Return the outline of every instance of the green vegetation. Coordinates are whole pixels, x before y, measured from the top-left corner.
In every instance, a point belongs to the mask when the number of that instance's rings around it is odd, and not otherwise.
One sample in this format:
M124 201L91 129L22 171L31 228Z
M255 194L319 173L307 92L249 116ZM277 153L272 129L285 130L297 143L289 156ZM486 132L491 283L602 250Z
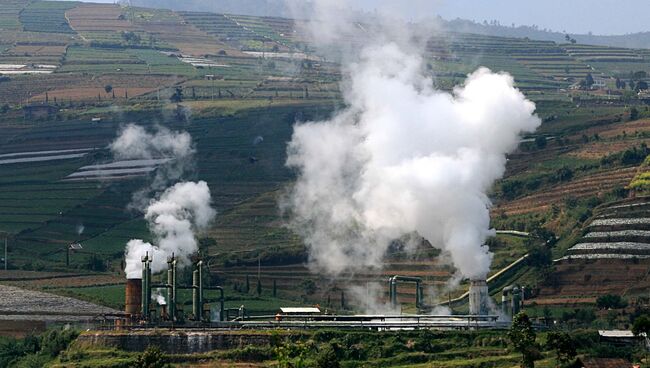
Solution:
M76 7L79 3L71 1L39 1L31 2L20 14L20 20L25 31L52 33L73 33L75 32L71 29L65 16L65 12L70 9Z
M77 331L69 329L60 329L57 328L49 330L38 336L31 335L19 340L11 338L0 338L0 366L9 368L12 367L42 367L54 360L62 351L66 350L71 343L78 335Z

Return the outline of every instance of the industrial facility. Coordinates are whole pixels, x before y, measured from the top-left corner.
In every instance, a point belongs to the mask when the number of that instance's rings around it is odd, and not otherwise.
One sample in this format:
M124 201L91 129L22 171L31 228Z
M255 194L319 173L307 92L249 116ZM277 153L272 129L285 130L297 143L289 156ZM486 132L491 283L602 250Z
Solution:
M398 292L398 285L402 283L414 283L416 290L416 314L402 314L395 312L384 314L328 314L315 307L295 308L281 308L277 314L253 316L248 314L244 305L235 309L225 309L225 297L223 287L206 285L204 279L203 262L199 260L193 264L192 285L182 285L177 281L178 259L173 255L167 259L167 271L159 276L166 276L166 283L156 283L152 281L151 256L147 254L141 259L142 267L141 278L127 279L124 318L115 325L119 328L168 328L261 329L278 328L301 329L330 328L358 328L382 330L416 329L420 328L445 329L507 328L510 324L498 316L490 300L487 282L480 279L472 280L467 294L468 314L438 315L431 313L435 306L425 305L424 300L423 282L421 278L395 275L388 279L388 297L392 311L399 311ZM519 311L522 300L522 290L516 286L510 286L503 289L501 316L510 315ZM180 293L184 290L191 291L191 310L186 310L182 307L187 304L187 300L181 300ZM217 291L218 297L210 299L205 296L208 291ZM164 295L153 295L164 290Z

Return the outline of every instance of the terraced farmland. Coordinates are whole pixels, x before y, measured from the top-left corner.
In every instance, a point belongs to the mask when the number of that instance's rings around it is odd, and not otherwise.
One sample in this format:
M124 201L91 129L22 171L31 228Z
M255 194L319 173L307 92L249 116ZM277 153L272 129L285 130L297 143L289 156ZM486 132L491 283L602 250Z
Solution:
M185 20L199 29L215 37L224 43L241 50L266 51L271 51L276 43L271 39L243 26L228 16L221 14L188 12L179 12Z
M135 30L131 23L127 20L122 8L118 5L104 4L81 4L66 11L65 15L69 22L70 27L77 32L86 32L109 31L117 32L122 31L131 31Z
M578 178L566 184L562 184L546 190L505 203L496 207L495 211L509 215L548 211L552 205L561 203L568 198L581 198L602 195L611 191L616 188L621 188L627 185L636 173L636 167L616 169L602 171L597 173Z
M223 53L233 56L241 56L240 52L187 22L178 14L170 11L145 9L135 9L134 20L135 26L151 35L157 40L159 40L179 50L182 54L195 56L216 55Z
M614 259L623 258L650 258L650 220L647 216L650 209L650 202L646 196L617 202L598 210L596 217L587 227L586 234L574 246L569 249L568 254L565 258L585 258L589 259L602 258Z
M0 0L0 30L17 30L21 29L21 24L19 19L19 15L22 10L29 2L29 0Z
M66 33L71 34L75 33L68 23L65 15L66 11L75 8L79 3L71 1L39 1L31 2L20 14L20 20L25 31L52 33Z
M642 56L637 53L636 51L629 49L602 46L580 45L574 44L572 45L562 45L569 55L582 61L595 62L638 62L643 60Z

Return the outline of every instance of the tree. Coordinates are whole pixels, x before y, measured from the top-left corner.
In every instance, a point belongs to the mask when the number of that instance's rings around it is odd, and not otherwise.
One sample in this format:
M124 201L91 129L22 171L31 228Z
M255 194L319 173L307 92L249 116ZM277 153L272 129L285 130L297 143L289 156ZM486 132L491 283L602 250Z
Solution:
M627 307L628 302L619 295L607 294L608 295L603 295L597 298L596 303L599 309L618 309Z
M250 289L250 284L249 275L246 275L245 285L245 289L244 291L245 293L249 293Z
M545 245L536 245L530 249L529 254L527 259L527 263L531 266L539 269L543 269L548 267L552 265L552 254L550 248Z
M621 89L621 82L620 78L617 77L616 80L615 84L617 89Z
M637 108L636 107L632 107L630 111L630 120L637 120L639 117L639 112Z
M591 88L593 86L594 82L594 81L593 77L591 73L588 73L586 77L585 78L585 85L587 88Z
M523 355L522 356L521 366L524 368L534 368L534 362L540 358L539 346L536 342L536 334L529 318L525 312L521 312L514 317L510 330L506 333L516 351Z
M314 281L310 279L305 279L301 284L302 287L305 294L306 295L311 295L315 294L316 290L316 285Z
M277 297L277 283L275 279L273 281L272 295L273 297Z
M576 344L572 337L568 334L564 332L556 331L552 331L547 334L546 348L551 350L555 350L556 356L556 360L558 365L567 363L576 357L577 353L576 348Z
M336 351L333 347L329 344L322 348L319 352L316 357L315 362L317 368L340 368L339 358L336 353Z
M104 89L107 94L112 92L113 90L113 89L112 85L106 85L104 88Z
M642 336L644 333L646 337L650 336L650 317L647 315L643 315L641 316L636 318L634 321L632 328L632 332L633 332L635 336Z
M547 140L545 136L539 136L535 138L535 145L536 145L538 149L543 149L545 148L547 144Z
M262 290L262 286L260 278L259 279L258 277L257 282L256 290L258 297L261 296Z
M563 166L556 171L555 176L555 180L560 182L564 182L569 181L571 180L573 176L573 172L569 167L565 166Z
M135 364L135 367L140 368L163 368L168 366L165 362L164 356L160 349L154 346L150 346L140 355L138 357Z
M175 88L175 91L170 98L170 101L174 103L179 103L183 101L183 88L179 86Z
M647 90L648 88L648 83L644 81L638 81L636 85L636 91Z
M629 84L630 91L631 90L635 90L635 86L636 86L634 81L632 80L630 80L628 84Z

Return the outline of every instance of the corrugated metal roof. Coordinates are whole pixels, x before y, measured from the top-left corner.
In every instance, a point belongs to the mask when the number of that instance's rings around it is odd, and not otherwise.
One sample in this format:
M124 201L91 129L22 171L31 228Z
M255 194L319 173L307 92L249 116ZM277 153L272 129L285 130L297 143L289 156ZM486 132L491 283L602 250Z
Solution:
M306 314L321 313L320 309L319 308L311 307L282 307L280 309L282 313Z
M633 338L635 337L632 331L626 330L599 330L599 335L602 337L623 338Z

